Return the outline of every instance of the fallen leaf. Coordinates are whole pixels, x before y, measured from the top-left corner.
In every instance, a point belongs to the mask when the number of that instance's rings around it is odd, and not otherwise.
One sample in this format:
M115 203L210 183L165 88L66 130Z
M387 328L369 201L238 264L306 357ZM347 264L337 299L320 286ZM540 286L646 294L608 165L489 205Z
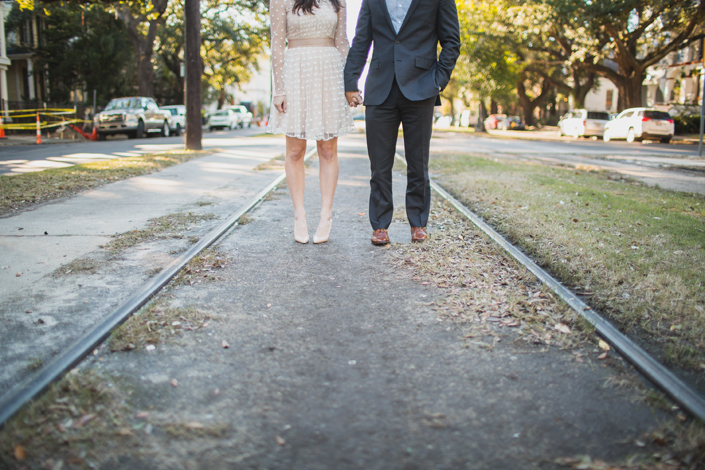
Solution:
M598 344L600 348L604 350L605 351L609 351L611 348L609 344L602 340L599 340Z
M24 448L19 445L16 445L14 451L14 456L16 460L24 460L26 456Z
M76 427L81 427L85 425L95 418L97 416L94 414L87 414L83 416L76 422Z
M578 221L579 220L575 218L571 220L573 220L573 222L577 223Z
M360 216L363 216L367 213L364 212L362 212L357 214Z
M275 439L278 445L283 446L286 444L286 440L280 436L276 436Z
M608 355L607 352L605 352L601 354L598 356L599 361L600 360L604 360L607 356Z
M178 386L178 382L177 379L171 379L170 383L173 387L177 387Z
M138 419L145 419L149 417L150 413L146 411L140 411L134 416Z
M117 436L118 435L125 436L129 436L133 435L133 431L128 428L121 428L116 431Z
M26 314L27 312L28 314L33 312L30 310L26 310Z
M554 326L554 327L556 330L561 332L565 334L571 334L571 332L570 328L566 325L562 323L559 323Z
M229 347L229 343L228 345L227 341L224 340L223 339L221 344L224 349L230 348Z
M23 274L21 272L17 272L16 275L16 277L19 277Z

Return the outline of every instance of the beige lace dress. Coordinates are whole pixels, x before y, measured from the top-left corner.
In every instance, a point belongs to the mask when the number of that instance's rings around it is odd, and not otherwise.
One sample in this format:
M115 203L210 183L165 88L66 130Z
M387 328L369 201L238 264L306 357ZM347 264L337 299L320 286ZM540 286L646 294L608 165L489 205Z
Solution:
M280 113L271 105L270 117L266 132L308 140L327 140L347 134L354 126L344 92L343 70L349 47L346 31L346 15L345 4L342 0L340 11L336 12L329 0L318 0L319 8L313 8L313 14L292 13L293 0L271 0L270 7L272 60L274 84L274 97L286 95L287 113Z

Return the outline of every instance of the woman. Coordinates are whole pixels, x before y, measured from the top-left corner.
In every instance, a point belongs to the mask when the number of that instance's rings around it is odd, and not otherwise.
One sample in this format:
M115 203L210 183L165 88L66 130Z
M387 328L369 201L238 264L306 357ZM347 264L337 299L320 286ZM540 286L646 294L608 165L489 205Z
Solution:
M314 244L328 241L332 223L332 207L338 176L337 138L354 128L350 110L344 94L343 69L349 48L346 32L346 14L344 0L270 0L271 41L274 81L274 93L270 120L267 129L267 133L282 133L286 135L285 171L295 213L294 239L301 244L309 242L304 206L305 171L303 158L306 150L306 140L316 140L320 166L319 170L322 205L319 224L313 239Z

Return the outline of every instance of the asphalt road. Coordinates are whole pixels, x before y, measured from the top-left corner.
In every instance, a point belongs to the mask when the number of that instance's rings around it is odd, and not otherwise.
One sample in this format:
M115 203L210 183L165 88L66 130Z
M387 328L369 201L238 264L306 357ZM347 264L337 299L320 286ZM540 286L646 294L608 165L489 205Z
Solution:
M652 186L657 185L667 189L705 194L705 160L697 156L698 147L692 144L630 143L619 141L604 142L596 139L574 139L570 137L559 138L551 133L541 133L531 134L539 139L531 140L528 133L514 132L498 132L488 135L465 134L438 129L433 133L432 152L468 152L507 156L520 159L539 161L545 164L559 164L590 169L607 170L640 180ZM15 174L121 157L137 156L142 154L180 148L183 144L183 137L157 138L140 139L113 139L103 142L87 142L64 144L4 146L0 148L0 174ZM239 147L247 144L240 138L264 133L264 127L227 131L204 132L203 148L222 148ZM398 150L403 153L403 138L398 141Z
M167 150L182 148L184 141L184 136L166 138L154 137L139 139L128 139L120 136L106 141L98 142L56 143L41 145L24 145L0 146L0 174L11 174L28 172L120 157L127 157ZM230 131L220 131L208 132L204 130L203 147L207 149L229 147L238 144L233 138L251 136L264 133L264 128L253 127L248 129L238 129Z

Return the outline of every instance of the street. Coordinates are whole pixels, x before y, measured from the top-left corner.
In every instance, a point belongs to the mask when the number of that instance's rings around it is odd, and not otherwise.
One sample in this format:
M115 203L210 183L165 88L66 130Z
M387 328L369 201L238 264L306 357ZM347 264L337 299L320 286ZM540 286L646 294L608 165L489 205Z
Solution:
M101 142L55 143L57 144L0 146L0 174L13 174L67 166L120 157L128 157L174 149L183 148L184 136L163 138L155 137L139 139L127 139L122 136ZM232 138L250 136L264 133L264 128L254 126L249 128L226 131L207 132L204 128L203 149L225 147L236 144Z

